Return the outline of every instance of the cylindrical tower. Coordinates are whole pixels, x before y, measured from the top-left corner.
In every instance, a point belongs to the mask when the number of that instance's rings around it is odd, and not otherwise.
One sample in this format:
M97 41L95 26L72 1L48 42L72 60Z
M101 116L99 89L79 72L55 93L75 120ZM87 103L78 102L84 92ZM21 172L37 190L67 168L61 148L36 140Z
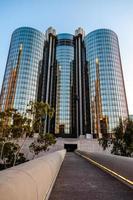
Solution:
M43 55L44 38L44 34L35 29L27 27L22 27L15 30L12 35L9 52L6 67L3 83L2 87L1 98L1 109L4 110L8 108L14 108L18 110L18 111L22 113L26 111L27 105L30 102L28 101L32 101L36 100L37 86L37 80L38 74L39 64L42 59Z
M66 134L70 134L71 130L71 107L70 103L71 99L71 87L72 69L74 57L74 46L73 35L65 33L61 34L58 34L57 37L56 51L57 67L57 80L56 99L56 110L55 133Z
M104 117L108 120L108 130L110 134L114 127L118 125L120 118L124 119L128 117L128 109L126 96L123 76L121 60L118 40L117 35L113 31L106 29L98 29L88 34L85 38L86 51L86 55L88 63L89 82L90 98L91 121L93 129L92 131L95 135L97 126L96 121L97 115L96 111L97 105L101 106L99 116ZM100 98L100 103L95 101ZM98 73L96 72L98 68Z

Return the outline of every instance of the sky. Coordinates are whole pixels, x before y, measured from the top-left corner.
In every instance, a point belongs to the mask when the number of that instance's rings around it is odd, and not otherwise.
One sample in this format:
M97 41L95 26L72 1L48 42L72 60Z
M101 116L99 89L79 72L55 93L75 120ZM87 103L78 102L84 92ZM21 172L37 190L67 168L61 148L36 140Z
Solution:
M35 28L43 32L45 32L48 27L52 26L56 29L57 33L68 32L74 34L75 29L81 27L85 30L86 34L96 29L101 28L108 28L114 30L118 36L121 54L122 63L125 83L128 105L130 114L133 114L133 0L20 0L0 0L0 89L2 84L6 63L10 42L12 32L17 28L23 26L27 26Z

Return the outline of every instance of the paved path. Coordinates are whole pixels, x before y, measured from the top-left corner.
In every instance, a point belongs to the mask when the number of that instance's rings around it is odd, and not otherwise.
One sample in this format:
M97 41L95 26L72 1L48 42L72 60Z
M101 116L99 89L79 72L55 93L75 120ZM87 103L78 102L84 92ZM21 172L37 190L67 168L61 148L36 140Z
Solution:
M56 181L54 186L50 197L49 200L133 200L133 190L116 179L110 175L102 171L102 170L91 164L86 160L73 153L67 153L64 161Z
M114 155L111 154L111 155L99 153L93 153L95 152L91 153L92 152L79 151L80 154L81 152L81 154L86 156L86 157L90 158L95 161L102 165L103 165L108 168L112 170L122 176L133 182L133 158L129 157L120 156Z

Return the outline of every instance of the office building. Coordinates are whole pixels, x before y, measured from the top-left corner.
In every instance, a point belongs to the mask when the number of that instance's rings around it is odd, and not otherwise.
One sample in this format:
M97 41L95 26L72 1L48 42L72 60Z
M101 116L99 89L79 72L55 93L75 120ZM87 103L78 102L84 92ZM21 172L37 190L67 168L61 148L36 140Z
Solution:
M100 119L104 117L108 126L108 132L112 133L111 132L118 124L121 117L123 120L128 117L128 109L125 88L123 74L121 61L119 45L117 35L113 31L106 29L98 29L88 34L85 38L86 53L86 57L88 62L89 76L89 86L91 117L91 122L92 132L97 135L98 126ZM100 94L97 93L96 88L96 82L97 78L99 81L99 86ZM97 105L98 94L100 98L99 101L100 101L98 107ZM99 107L99 109L96 108Z
M9 108L14 108L18 110L18 111L22 113L26 111L28 102L31 101L35 101L37 98L37 85L38 73L39 65L41 61L43 56L44 34L32 28L27 27L23 27L15 30L12 35L9 51L7 61L4 77L1 94L1 110L5 110Z
M94 137L102 137L103 132L104 133L112 134L113 129L119 122L120 118L124 119L128 117L128 109L125 90L120 53L117 35L113 31L106 29L99 29L90 33L86 37L84 31L81 27L76 30L74 35L66 33L57 34L55 29L51 27L44 34L34 29L24 27L16 30L13 34L10 47L1 94L1 109L14 108L21 112L25 112L28 104L30 100L34 101L36 100L46 102L55 109L54 117L50 120L47 116L45 119L44 132L53 132L56 136L67 137L78 137L86 134L90 134Z
M54 119L50 120L46 117L45 130L47 132L54 132L57 136L70 137L78 137L86 132L90 133L90 121L88 87L88 78L85 51L84 43L83 41L84 35L84 31L80 28L75 32L75 36L67 33L57 34L53 28L49 28L46 32L46 40L44 46L44 53L43 60L41 68L39 75L38 100L46 102L55 109L55 114Z

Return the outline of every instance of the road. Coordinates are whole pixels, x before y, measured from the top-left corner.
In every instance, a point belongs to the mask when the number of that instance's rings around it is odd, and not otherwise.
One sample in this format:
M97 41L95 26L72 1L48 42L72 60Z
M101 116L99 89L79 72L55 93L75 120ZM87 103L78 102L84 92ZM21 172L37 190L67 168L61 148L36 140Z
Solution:
M82 158L74 153L67 153L64 161L61 168L50 196L49 200L133 200L133 190L115 178L98 168L83 158Z
M128 180L132 181L133 183L133 158L129 157L121 156L110 154L105 154L96 152L92 152L78 151L79 153L87 158L91 159L96 162L104 166L120 175ZM133 189L133 186L132 187Z

